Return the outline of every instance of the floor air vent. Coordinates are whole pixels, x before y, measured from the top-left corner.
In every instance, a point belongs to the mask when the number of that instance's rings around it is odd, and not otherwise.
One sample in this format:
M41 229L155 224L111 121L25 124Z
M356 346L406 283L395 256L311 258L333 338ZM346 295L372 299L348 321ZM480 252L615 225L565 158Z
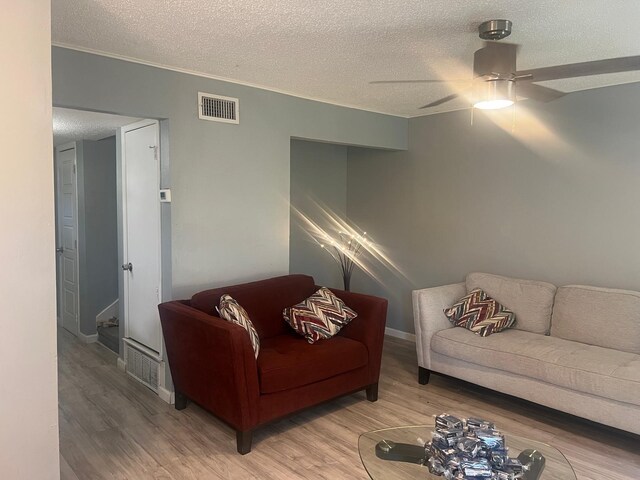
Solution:
M239 100L236 98L227 97L199 92L198 95L199 119L214 121L239 124Z
M126 368L126 372L151 389L155 392L158 392L159 382L159 375L160 361L152 351L147 352L145 347L137 344L129 339L124 339L124 357Z

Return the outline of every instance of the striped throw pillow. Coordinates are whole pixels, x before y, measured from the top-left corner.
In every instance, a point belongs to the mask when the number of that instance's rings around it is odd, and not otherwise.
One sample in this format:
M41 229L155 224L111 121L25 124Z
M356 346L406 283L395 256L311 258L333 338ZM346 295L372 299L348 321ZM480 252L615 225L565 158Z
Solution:
M247 313L243 307L239 305L237 301L227 294L223 294L220 300L219 306L216 309L221 318L243 327L249 335L250 341L254 350L255 357L257 358L260 350L260 341L256 330Z
M292 307L284 309L283 316L286 322L299 334L304 336L311 345L318 340L330 338L339 332L341 328L357 317L357 313L345 305L343 301L332 293L328 288L322 287L304 301Z
M455 326L463 327L481 336L485 337L511 327L515 324L516 318L514 313L503 306L480 289L475 289L467 295L463 297L451 307L444 310L444 313Z

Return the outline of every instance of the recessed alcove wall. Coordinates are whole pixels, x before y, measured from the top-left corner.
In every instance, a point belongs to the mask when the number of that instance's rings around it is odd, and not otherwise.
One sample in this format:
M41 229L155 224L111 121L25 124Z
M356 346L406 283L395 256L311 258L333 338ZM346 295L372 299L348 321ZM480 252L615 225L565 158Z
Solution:
M290 256L289 261L291 273L303 273L312 275L319 285L342 288L342 281L338 266L332 259L327 252L322 249L308 222L310 221L325 229L330 229L331 225L324 212L328 212L344 220L347 210L347 146L291 139L291 183L290 198L291 206L290 229Z

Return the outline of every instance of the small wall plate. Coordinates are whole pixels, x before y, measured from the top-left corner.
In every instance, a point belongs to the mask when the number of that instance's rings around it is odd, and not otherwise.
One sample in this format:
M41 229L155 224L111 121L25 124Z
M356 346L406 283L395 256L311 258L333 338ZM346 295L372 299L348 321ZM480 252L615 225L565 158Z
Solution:
M160 202L163 203L170 203L171 201L171 190L169 189L161 189L160 192Z

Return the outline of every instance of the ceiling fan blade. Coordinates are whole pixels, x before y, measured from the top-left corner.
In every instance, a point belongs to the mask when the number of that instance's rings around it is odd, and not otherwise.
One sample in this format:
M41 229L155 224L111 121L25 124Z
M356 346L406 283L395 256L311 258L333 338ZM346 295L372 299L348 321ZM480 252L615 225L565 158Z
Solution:
M520 71L515 74L519 76L531 74L535 82L558 79L622 72L640 70L640 56L631 56L627 57L623 57L561 65Z
M440 105L456 98L460 96L457 94L451 94L421 107L418 108L423 109L434 107Z
M524 83L516 82L516 90L517 94L540 102L549 102L557 99L567 94L564 92L528 82Z
M422 83L472 83L468 80L432 80L419 79L415 80L386 80L372 81L368 84L399 84Z

